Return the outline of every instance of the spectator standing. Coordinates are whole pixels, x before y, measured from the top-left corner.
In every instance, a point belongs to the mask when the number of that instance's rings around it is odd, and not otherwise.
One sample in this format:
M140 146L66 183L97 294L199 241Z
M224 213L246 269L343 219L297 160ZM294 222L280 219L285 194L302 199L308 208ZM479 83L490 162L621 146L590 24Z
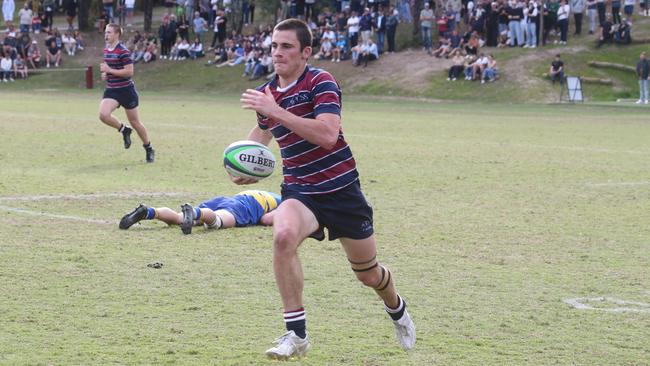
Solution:
M103 8L107 15L107 24L112 23L114 18L114 0L102 0Z
M225 39L227 30L227 18L223 10L219 9L216 16L214 24L214 30L213 39L211 44L211 48L215 48L218 45L223 46Z
M408 23L411 23L413 20L410 9L410 0L398 0L399 6L398 14L400 18L400 21Z
M421 29L423 46L425 51L430 55L432 51L432 41L431 30L433 25L434 17L434 12L430 8L429 2L425 2L424 8L420 13L420 25Z
M13 18L15 10L15 1L13 0L3 0L2 9L3 16L4 22L7 27L8 30L10 28L9 27L13 25Z
M133 18L135 7L135 0L125 0L124 4L126 13L126 24L129 29L133 26Z
M358 16L356 11L352 11L350 16L347 21L347 28L348 36L350 47L354 47L358 44L359 24L360 19Z
M314 17L314 6L316 2L316 0L305 0L305 20L308 21L313 17Z
M524 44L521 31L520 22L523 17L523 9L517 6L517 3L513 0L511 0L508 5L506 9L508 16L508 24L510 43L510 47L519 46L523 46Z
M388 52L391 53L395 52L395 42L396 30L399 23L399 19L400 19L398 10L393 7L391 13L388 17L386 23L386 31L388 47Z
M575 35L581 35L582 23L583 18L583 14L585 10L585 0L570 0L570 11L573 13L575 25Z
M189 31L190 27L189 23L185 14L181 14L178 22L176 26L176 31L179 37L180 37L189 41Z
M636 72L639 79L639 100L637 100L636 104L645 103L643 104L648 104L648 79L650 75L650 65L646 57L646 52L640 52L640 59L636 66Z
M43 9L42 26L46 31L51 29L51 28L53 24L53 18L55 7L55 0L44 0L42 3Z
M636 1L637 0L624 0L624 13L626 16L628 22L632 22L634 13L634 9Z
M589 30L588 32L590 35L595 33L596 31L597 6L597 1L595 0L586 0L587 8L587 13L589 21Z
M206 20L201 16L199 12L195 12L194 20L193 21L194 33L197 38L202 42L203 38L203 34L207 31L208 27L208 24Z
M77 14L78 3L77 0L64 0L63 5L64 10L66 15L66 20L68 24L68 28L70 31L74 31L74 26L73 24Z
M620 24L621 22L621 18L620 14L621 8L621 1L623 0L612 0L611 5L612 15L612 19L614 24Z
M20 32L23 33L29 33L29 30L32 23L33 16L33 12L29 7L29 3L26 2L23 8L21 8L18 14L19 18Z
M597 9L599 25L602 26L606 19L606 0L596 0Z
M536 27L539 20L539 12L538 5L536 0L532 0L528 2L528 7L523 9L525 13L526 19L526 43L525 48L536 48L537 42L537 31Z
M377 39L376 43L379 54L383 54L384 50L385 38L387 27L387 18L386 13L383 7L381 7L378 12L375 21L375 25L374 27L376 31Z
M195 4L195 0L185 0L185 13L189 23L192 23L194 16ZM135 1L133 0L126 0L129 1Z
M170 17L167 15L163 17L162 23L159 27L158 35L159 37L161 46L160 59L167 59L170 55L171 46L173 45L176 40L176 31L175 27L171 24Z
M369 8L365 8L359 22L359 28L361 35L361 41L365 44L370 38L372 31L373 25L373 21L371 13Z
M560 29L560 33L561 35L559 43L563 45L567 45L568 21L570 11L570 7L565 0L560 0L560 6L557 13L558 25Z

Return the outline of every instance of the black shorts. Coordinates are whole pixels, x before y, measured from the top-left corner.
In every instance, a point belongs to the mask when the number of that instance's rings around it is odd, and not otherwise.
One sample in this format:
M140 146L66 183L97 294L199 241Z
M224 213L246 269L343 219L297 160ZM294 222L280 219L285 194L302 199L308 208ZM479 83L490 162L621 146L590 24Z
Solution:
M103 99L112 99L117 101L123 108L128 110L138 107L139 103L139 98L135 88L132 84L131 86L120 88L107 88L104 92Z
M328 237L330 241L343 237L357 240L366 239L374 233L373 226L373 211L361 191L359 180L336 192L325 194L303 194L282 189L282 200L295 199L304 204L315 216L320 226L318 230L309 236L315 239L324 241L324 228L328 228Z

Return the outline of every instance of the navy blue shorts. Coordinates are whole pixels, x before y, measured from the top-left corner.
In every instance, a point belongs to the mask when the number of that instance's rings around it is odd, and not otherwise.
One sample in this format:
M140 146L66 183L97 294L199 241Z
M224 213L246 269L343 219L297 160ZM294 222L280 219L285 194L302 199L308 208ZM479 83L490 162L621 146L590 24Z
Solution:
M103 96L104 99L111 99L115 100L125 109L133 109L139 106L139 97L135 88L132 84L131 86L120 88L109 88L105 89Z
M357 240L366 239L374 233L373 226L373 211L361 191L359 180L336 192L325 194L303 194L282 189L282 201L289 199L296 199L305 205L315 216L320 226L318 230L309 236L315 239L324 241L324 228L328 229L328 237L329 241L341 238L348 238Z

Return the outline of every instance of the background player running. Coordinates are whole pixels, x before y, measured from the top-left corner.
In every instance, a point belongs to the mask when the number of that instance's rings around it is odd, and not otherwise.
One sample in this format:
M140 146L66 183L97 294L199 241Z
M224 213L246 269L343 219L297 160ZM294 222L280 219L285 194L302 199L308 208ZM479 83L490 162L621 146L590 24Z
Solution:
M220 229L258 225L272 225L273 221L272 212L281 203L281 197L274 193L257 190L246 190L231 197L223 196L218 196L199 204L195 209L188 203L181 205L181 213L166 207L154 208L141 204L131 212L125 215L120 221L119 228L125 230L140 221L157 219L171 225L180 225L184 234L190 234L194 225L204 225L209 229Z
M122 134L125 150L131 146L131 136L132 129L126 126L111 113L121 106L125 109L126 116L131 126L135 129L143 143L146 154L146 162L150 163L154 162L155 153L152 147L145 127L140 121L138 112L139 98L132 79L134 72L133 62L129 50L118 41L122 31L118 25L111 23L106 26L104 35L106 46L103 51L105 61L100 64L102 80L106 80L106 87L99 108L99 117L102 122L118 130Z

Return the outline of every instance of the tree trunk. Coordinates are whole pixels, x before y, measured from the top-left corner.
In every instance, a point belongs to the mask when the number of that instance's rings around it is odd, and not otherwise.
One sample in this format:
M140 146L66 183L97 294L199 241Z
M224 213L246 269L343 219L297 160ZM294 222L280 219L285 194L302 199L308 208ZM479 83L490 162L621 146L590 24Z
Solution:
M89 8L90 2L83 0L79 2L78 23L79 30L83 31L87 31L91 29Z
M144 13L144 31L147 32L151 32L152 28L153 8L153 0L145 0L143 1Z
M411 7L411 11L413 22L413 33L412 31L413 36L416 36L420 31L420 21L419 19L421 10L423 9L423 2L419 1L415 1L415 2Z

